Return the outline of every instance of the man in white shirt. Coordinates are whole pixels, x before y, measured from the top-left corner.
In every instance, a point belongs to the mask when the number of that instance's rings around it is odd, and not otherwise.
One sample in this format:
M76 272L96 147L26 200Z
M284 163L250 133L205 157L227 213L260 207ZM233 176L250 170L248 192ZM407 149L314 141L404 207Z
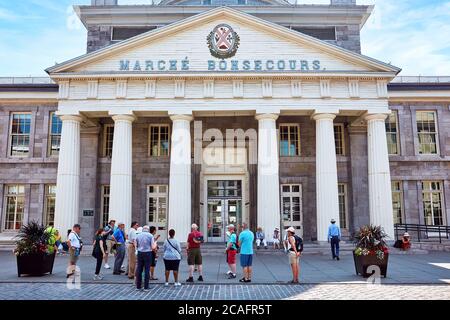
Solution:
M136 266L137 259L136 256L136 250L135 241L137 237L137 230L139 226L139 224L135 221L133 221L129 230L128 235L127 241L128 259L127 275L129 279L134 279Z
M76 266L77 261L78 261L82 246L82 243L80 235L81 228L79 224L75 224L70 234L69 233L67 244L68 244L70 257L69 260L69 264L67 272L67 278L75 274Z

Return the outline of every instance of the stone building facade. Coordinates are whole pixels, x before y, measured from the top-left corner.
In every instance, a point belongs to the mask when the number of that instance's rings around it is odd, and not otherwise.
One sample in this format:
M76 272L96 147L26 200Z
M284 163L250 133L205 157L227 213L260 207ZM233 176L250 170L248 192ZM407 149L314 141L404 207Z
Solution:
M27 220L54 221L62 231L75 222L81 223L83 236L89 238L96 228L112 218L156 225L162 235L172 227L184 235L192 222L198 223L210 241L222 241L225 224L249 221L252 229L262 225L269 234L274 227L296 226L307 241L326 240L324 232L330 218L337 218L346 238L362 224L380 223L393 238L393 223L448 224L450 213L450 79L396 77L399 69L360 55L360 32L373 7L356 5L352 0L332 0L328 6L290 5L283 1L165 1L153 6L119 6L115 0L93 0L92 6L79 6L79 16L88 30L87 55L48 69L51 79L0 79L0 188L1 236L9 237ZM212 60L206 44L206 34L222 23L230 25L240 37L240 45L234 58ZM217 147L221 160L234 155L233 162L208 162L211 143L231 129L248 133L235 139L237 147ZM232 59L242 67L246 58L253 64L252 70L220 70L222 60L230 64ZM309 61L310 70L285 70L290 60ZM188 55L190 62L189 70L183 70L182 61ZM251 162L251 148L256 150L259 162ZM259 70L253 56L266 68L275 65L273 69ZM177 60L177 70L170 70L171 60ZM313 71L314 61L319 61L322 69ZM214 70L210 70L209 60L216 63Z

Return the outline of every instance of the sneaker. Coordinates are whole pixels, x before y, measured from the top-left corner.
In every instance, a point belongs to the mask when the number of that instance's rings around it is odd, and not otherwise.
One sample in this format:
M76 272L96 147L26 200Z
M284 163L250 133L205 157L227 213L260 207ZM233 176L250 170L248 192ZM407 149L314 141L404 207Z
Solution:
M176 282L175 281L174 286L181 286L181 283L180 282Z
M110 266L106 263L104 266L105 269L110 269Z
M228 279L235 279L236 278L236 274L231 273L228 275Z
M244 278L242 278L238 281L241 282L245 282L248 281Z
M251 279L247 279L243 282L247 283L251 282Z
M226 275L227 274L228 275L232 274L232 271L231 270L227 271Z
M165 282L165 285L166 287L170 285L169 284L168 282Z
M93 279L94 281L101 280L104 278L100 275L94 275Z
M194 281L193 277L189 277L186 281L187 282L194 282Z
M337 255L336 259L339 261L340 259Z
M198 278L198 282L199 281L203 282L203 278L201 274Z
M94 275L93 278L94 281L99 280L97 275Z
M145 292L147 292L151 290L148 288L143 290Z

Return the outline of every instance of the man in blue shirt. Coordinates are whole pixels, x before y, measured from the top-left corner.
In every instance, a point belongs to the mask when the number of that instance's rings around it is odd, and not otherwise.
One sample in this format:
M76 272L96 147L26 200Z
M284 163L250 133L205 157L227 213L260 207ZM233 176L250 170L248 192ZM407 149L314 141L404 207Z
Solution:
M328 229L328 241L330 241L333 260L335 259L340 260L339 257L339 242L341 237L341 233L340 228L334 223L336 223L335 219L331 219L331 223Z
M142 274L144 271L144 290L148 290L149 288L150 270L153 251L157 245L153 236L149 231L150 230L149 226L144 226L141 233L136 237L135 241L135 245L137 249L137 256L136 281L136 286L139 291L142 286Z
M113 272L114 275L119 275L123 273L125 273L125 271L121 269L124 259L126 250L125 245L125 233L124 229L125 227L124 223L119 223L117 229L115 230L113 235L116 240L116 247L115 260Z
M238 281L243 282L251 282L252 270L253 245L254 238L254 234L248 228L247 222L242 224L243 230L239 236L239 247L241 248L240 255L240 262L243 269L243 278Z

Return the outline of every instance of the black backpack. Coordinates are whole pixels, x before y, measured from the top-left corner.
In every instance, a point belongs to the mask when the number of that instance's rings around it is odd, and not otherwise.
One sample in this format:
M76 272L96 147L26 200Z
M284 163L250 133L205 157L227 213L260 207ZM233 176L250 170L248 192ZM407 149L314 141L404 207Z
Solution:
M294 235L296 249L298 252L302 252L303 250L303 242L302 238L296 235Z

